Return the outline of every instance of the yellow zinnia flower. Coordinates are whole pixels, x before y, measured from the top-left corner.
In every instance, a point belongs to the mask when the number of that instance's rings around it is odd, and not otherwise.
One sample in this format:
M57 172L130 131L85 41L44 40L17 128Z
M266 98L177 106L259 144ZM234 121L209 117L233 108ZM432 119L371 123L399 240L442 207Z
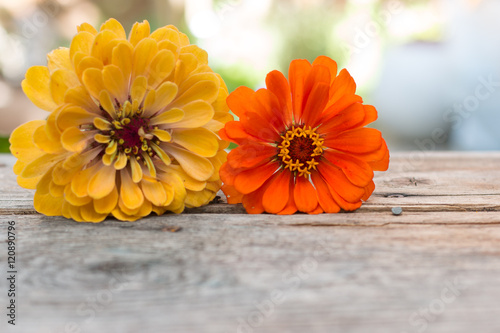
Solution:
M99 222L111 214L121 220L135 220L154 212L161 214L167 211L179 213L186 207L202 206L212 200L220 187L219 168L225 162L227 142L220 139L216 133L229 121L233 119L225 102L228 92L225 83L207 64L207 53L195 45L191 45L187 36L171 25L160 28L150 34L149 22L135 23L127 39L123 26L114 19L109 19L98 31L86 23L81 25L69 48L59 48L48 54L48 66L33 66L27 72L21 88L35 105L50 112L46 120L31 121L17 128L11 135L11 151L18 160L14 167L19 185L35 190L34 205L38 212L51 216L61 215L79 221Z

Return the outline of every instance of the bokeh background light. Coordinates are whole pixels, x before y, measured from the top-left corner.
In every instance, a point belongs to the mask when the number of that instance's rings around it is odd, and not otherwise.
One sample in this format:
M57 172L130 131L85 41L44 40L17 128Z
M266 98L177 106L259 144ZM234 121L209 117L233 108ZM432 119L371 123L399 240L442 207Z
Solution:
M27 120L44 118L47 114L33 106L19 88L28 66L46 65L46 54L58 46L68 46L77 26L83 22L98 26L109 17L116 17L128 31L135 21L149 20L153 29L168 24L174 24L189 36L192 42L207 50L211 67L223 76L230 90L242 85L256 89L264 86L265 75L274 68L286 73L290 61L297 58L312 60L319 55L327 55L349 70L358 85L358 91L368 103L375 105L379 111L379 120L373 125L382 130L391 150L500 150L500 33L500 0L232 0L15 0L0 0L0 151L8 151L7 137L14 128Z

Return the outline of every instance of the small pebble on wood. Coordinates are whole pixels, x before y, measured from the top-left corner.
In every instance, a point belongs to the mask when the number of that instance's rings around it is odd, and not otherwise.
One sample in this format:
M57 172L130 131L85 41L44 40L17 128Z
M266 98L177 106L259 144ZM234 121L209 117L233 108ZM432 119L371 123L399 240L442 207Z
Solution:
M394 216L395 215L401 215L402 213L402 208L400 207L393 207L391 210Z

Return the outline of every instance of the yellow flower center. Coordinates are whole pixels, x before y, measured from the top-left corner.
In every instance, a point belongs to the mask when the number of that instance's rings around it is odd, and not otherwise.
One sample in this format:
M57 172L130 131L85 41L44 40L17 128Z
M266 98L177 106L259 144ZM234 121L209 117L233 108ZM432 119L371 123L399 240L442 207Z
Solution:
M323 152L323 143L324 141L314 129L303 126L293 126L281 136L282 140L278 147L280 149L278 155L281 159L281 162L285 169L287 168L292 172L296 172L300 176L308 177L311 173L311 170L315 170L317 165L319 164L318 160Z
M133 159L140 161L150 170L151 174L155 173L153 160L157 157L163 161L167 166L171 162L170 158L160 146L162 141L171 141L171 136L167 131L161 130L156 126L151 126L149 118L143 116L142 109L133 110L132 104L127 100L123 106L118 105L115 119L107 120L100 118L94 118L94 126L100 131L94 137L97 142L106 145L103 157L103 163L109 165L114 162L117 169L120 169L126 166L128 160Z

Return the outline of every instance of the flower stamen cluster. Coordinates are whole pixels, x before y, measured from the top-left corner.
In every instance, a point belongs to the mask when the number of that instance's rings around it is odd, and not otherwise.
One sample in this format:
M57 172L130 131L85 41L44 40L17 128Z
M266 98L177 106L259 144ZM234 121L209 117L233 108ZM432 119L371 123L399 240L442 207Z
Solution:
M316 170L316 167L319 163L317 159L323 154L324 146L323 148L324 139L310 126L296 126L294 125L279 137L283 139L278 146L279 150L278 156L281 160L282 167L298 174L299 177L303 176L307 178L311 174L311 170Z

